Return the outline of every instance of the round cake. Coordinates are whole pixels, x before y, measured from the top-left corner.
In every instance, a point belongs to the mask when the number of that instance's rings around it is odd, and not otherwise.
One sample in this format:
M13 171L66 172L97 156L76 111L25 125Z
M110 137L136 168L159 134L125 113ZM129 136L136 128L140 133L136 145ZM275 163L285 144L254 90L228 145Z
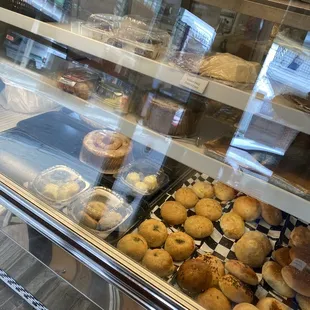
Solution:
M121 134L115 132L104 130L97 130L93 131L86 135L83 141L83 145L80 156L81 161L90 165L94 167L104 173L112 174L117 172L120 168L126 156L131 152L132 148L131 142L128 138Z

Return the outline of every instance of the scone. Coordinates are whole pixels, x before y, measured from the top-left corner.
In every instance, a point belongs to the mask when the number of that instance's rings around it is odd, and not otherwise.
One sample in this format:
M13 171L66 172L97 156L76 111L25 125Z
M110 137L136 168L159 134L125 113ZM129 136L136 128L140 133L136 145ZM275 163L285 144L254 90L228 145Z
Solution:
M230 260L225 263L225 267L230 274L231 272L231 274L245 283L251 285L257 285L259 281L257 276L253 269L250 267L237 260Z
M251 303L253 300L253 295L254 297L252 290L245 284L238 279L231 275L225 275L219 279L219 286L224 295L232 301L236 303L244 303L242 302Z
M140 235L136 233L133 233L126 235L118 241L117 246L118 249L125 254L137 261L141 261L145 254L148 248L148 246L146 240Z
M145 267L156 274L161 277L166 277L172 274L175 270L175 266L174 266L172 258L168 252L162 249L151 249L153 250L148 250L143 258L142 263Z
M276 299L274 298L268 297L267 297L260 299L256 306L259 310L275 310L273 309L280 310L289 310L289 307L288 307Z
M210 287L211 281L211 274L210 270L208 266L205 262L200 260L190 259L183 263L179 269L177 273L177 282L181 289L186 292L190 294L194 294L203 292Z
M262 266L266 257L271 250L271 245L269 240L266 236L261 233L257 231L252 231L244 234L241 238L235 245L235 253L238 260L251 267L258 267Z
M292 260L290 257L290 249L286 247L282 247L284 248L280 248L272 252L272 258L283 267L284 267L290 264Z
M297 294L296 297L296 299L300 308L302 309L300 310L309 310L310 308L310 298L308 297L303 296L299 294Z
M260 202L260 203L262 207L262 217L269 225L276 226L280 225L282 223L283 219L282 215L282 211L268 204L267 204Z
M225 213L222 217L220 221L220 226L224 234L227 238L233 239L237 239L241 238L245 231L245 225L243 219L237 214L233 212L228 212L230 213Z
M261 206L259 202L255 199L251 197L247 196L242 196L240 197L239 197L234 201L233 210L236 213L245 221L253 221L260 217L261 211Z
M235 310L258 310L258 308L253 305L249 303L241 303L237 305L232 309Z
M230 302L222 292L216 288L211 287L213 288L210 288L204 292L198 295L197 301L199 305L203 307L208 310L231 310L231 304Z
M195 216L188 217L184 224L184 229L186 233L194 238L200 239L203 238L210 236L212 233L214 228L212 223L208 218L198 215L193 215Z
M215 196L220 200L222 201L226 201L231 200L235 197L236 193L234 189L221 182L218 182L213 185L214 187Z
M219 278L220 278L225 275L225 269L223 264L220 259L215 256L208 253L203 255L202 255L195 259L200 260L202 260L208 264L206 265L208 265L212 275L211 287L216 286L218 286Z
M176 201L166 201L161 207L161 215L164 221L169 224L172 225L179 225L184 223L187 217L187 211L185 207L180 203Z
M213 199L207 198L206 198L199 200L195 207L195 211L197 215L200 215L206 217L212 221L217 221L222 215L222 208L219 202Z
M264 280L277 292L281 295L285 297L292 298L295 296L295 292L287 285L283 279L281 272L282 267L277 263L272 261L269 261L264 263L262 270L262 275Z
M193 185L192 189L194 192L200 199L205 198L212 198L214 195L214 190L212 184L205 182L198 182Z
M301 226L299 226L294 228L290 235L289 244L290 246L294 246L298 247L303 246L310 246L310 231L307 227Z
M175 200L181 203L186 209L192 208L196 205L199 199L197 195L195 194L193 190L189 188L184 187L179 189L178 189L175 194Z
M155 219L148 219L141 223L138 229L138 233L142 236L144 237L147 242L149 247L153 248L162 246L167 238L168 235L166 226L161 222Z
M181 261L186 259L190 257L190 255L194 252L195 248L195 244L193 238L186 234L187 233L180 232L176 232L171 234L170 234L166 240L164 248L172 257L174 261Z

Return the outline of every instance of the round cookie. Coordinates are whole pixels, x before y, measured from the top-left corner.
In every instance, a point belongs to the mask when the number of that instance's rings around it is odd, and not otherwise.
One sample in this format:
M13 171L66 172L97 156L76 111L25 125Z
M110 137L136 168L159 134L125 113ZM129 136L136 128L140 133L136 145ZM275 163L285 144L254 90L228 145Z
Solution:
M152 250L148 250L143 258L142 263L145 267L156 274L161 277L166 277L172 274L175 270L175 266L174 266L172 258L168 252L162 249L154 249Z
M203 238L210 236L212 233L214 228L212 223L208 218L198 215L193 215L195 216L188 217L184 224L184 229L186 233L194 238L200 239Z
M148 248L148 246L146 240L140 235L136 233L132 233L126 235L118 241L117 246L118 249L125 254L137 261L141 261L145 254Z
M219 278L220 278L225 275L225 269L223 264L220 259L215 256L212 255L208 253L195 258L198 260L202 260L208 264L206 265L208 265L212 275L211 287L216 286L218 286Z
M200 215L206 217L212 221L217 221L222 215L222 208L219 202L213 199L207 198L206 198L199 200L195 207L195 211L197 215Z
M164 243L168 235L166 226L161 222L159 220L153 219L148 219L141 223L138 229L138 233L142 236L144 237L147 242L149 247L153 248L162 246Z
M272 258L283 267L284 267L290 264L292 260L291 261L290 254L290 249L286 247L282 247L284 248L280 248L272 252Z
M236 213L244 220L247 221L253 221L257 219L260 216L261 212L261 206L259 202L255 199L251 197L247 196L243 196L239 197L234 201L233 210Z
M198 182L193 185L192 189L194 192L200 199L205 198L212 198L214 195L214 190L212 184L205 182Z
M281 224L283 220L282 213L282 211L268 204L262 203L261 201L262 213L262 217L268 224L273 226L277 226Z
M219 286L224 295L232 301L236 303L244 303L242 302L251 303L253 300L253 293L251 289L245 284L238 279L231 275L225 275L219 279Z
M225 263L225 267L229 273L230 273L237 278L247 284L256 286L259 282L258 278L256 274L252 268L248 266L237 260L230 260Z
M224 234L227 238L233 239L237 239L241 238L245 231L245 225L243 219L237 214L233 212L228 212L230 213L225 213L222 217L220 221L220 226Z
M272 261L268 261L263 265L262 272L263 279L277 292L281 295L287 297L291 298L295 296L295 292L285 283L281 274L281 271L282 267L277 263Z
M199 305L200 305L206 309L211 310L231 310L231 304L229 300L227 298L221 291L216 288L211 287L213 288L210 288L204 292L198 295L197 301Z
M187 233L179 232L175 232L170 234L166 240L164 248L172 257L174 261L181 261L187 259L193 253L195 248L195 244L193 238L186 234Z
M179 225L184 223L187 217L187 211L185 207L180 203L175 201L166 201L161 207L161 215L164 221L169 224L172 225Z
M291 246L301 247L304 246L310 246L310 231L307 227L301 226L299 226L294 228L290 235L289 244Z
M235 310L258 310L258 308L253 305L249 303L241 303L237 305L232 309Z
M297 294L296 297L296 299L300 308L302 309L300 310L309 310L310 308L310 298L308 297L303 296L299 294Z
M198 201L199 199L192 189L184 187L179 189L178 189L175 194L175 200L181 203L185 208L189 209L194 207Z
M181 289L186 292L190 294L194 294L203 292L210 287L211 279L211 273L208 266L205 262L193 259L190 259L183 263L179 269L177 273L177 282Z
M221 182L218 182L213 185L214 187L215 196L220 200L222 201L226 201L231 200L235 197L236 193L234 189Z
M267 297L260 299L256 306L259 310L275 310L273 309L280 310L289 310L289 308L285 305L279 301L274 298L268 297Z

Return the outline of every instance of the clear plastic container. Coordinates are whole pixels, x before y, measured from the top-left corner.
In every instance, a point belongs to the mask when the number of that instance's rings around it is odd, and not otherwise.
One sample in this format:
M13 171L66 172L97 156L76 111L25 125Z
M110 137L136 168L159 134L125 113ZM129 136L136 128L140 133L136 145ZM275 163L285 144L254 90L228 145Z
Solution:
M95 72L87 68L74 68L67 71L59 76L57 86L61 89L67 92L75 95L87 101L92 95L96 88L99 79L99 75Z
M104 239L113 231L123 223L133 212L132 206L125 202L121 196L107 188L101 187L95 187L89 189L72 202L68 209L69 213L73 220L83 227L90 231L97 236Z
M58 165L60 166L55 166L43 171L37 176L32 185L33 189L38 196L53 206L59 208L63 207L73 200L76 196L84 191L89 187L89 183L86 182L77 172L70 168L66 166Z
M81 25L81 31L83 36L86 36L98 41L106 43L108 39L113 37L118 29L122 20L122 17L109 14L93 14L88 18L87 22Z
M168 176L159 165L157 165L148 160L139 160L125 166L121 171L118 176L118 180L126 187L125 191L144 196L151 195L157 192L161 188L169 183L169 178ZM147 187L143 190L144 185ZM137 187L137 183L139 184Z

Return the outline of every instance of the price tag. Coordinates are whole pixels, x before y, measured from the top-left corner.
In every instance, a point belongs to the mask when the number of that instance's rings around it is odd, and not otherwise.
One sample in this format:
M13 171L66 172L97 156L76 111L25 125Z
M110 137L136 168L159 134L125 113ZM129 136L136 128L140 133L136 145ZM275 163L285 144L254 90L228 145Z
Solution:
M180 85L187 88L191 89L201 94L203 94L209 82L209 81L203 78L201 78L197 76L191 75L187 73L185 74L184 74L180 82Z
M299 259L295 259L291 262L290 266L294 267L300 271L303 271L307 266L307 264L303 261Z

